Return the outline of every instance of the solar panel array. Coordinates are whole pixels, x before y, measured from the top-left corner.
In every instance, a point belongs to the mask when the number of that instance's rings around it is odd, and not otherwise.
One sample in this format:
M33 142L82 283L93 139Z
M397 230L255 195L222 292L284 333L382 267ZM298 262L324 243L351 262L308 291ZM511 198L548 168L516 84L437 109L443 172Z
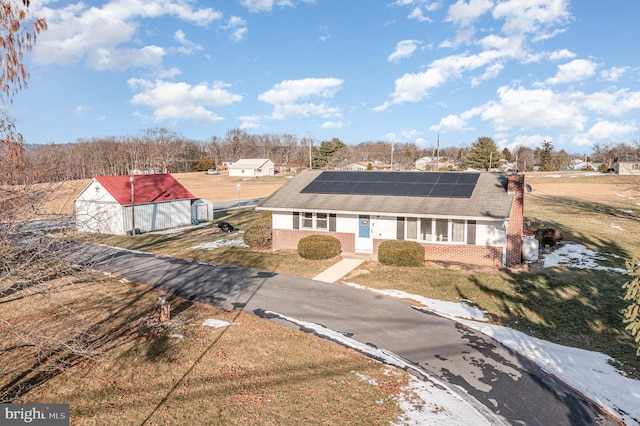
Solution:
M390 172L368 171L364 172L350 171L324 171L304 188L300 193L317 194L369 195L407 196L428 197L465 198L471 197L479 177L479 173L439 172Z

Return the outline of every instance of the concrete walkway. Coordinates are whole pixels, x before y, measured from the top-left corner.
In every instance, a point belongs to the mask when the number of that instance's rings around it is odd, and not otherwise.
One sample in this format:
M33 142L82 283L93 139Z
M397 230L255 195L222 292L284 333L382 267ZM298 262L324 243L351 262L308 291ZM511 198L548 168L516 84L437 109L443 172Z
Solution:
M313 278L315 280L331 283L335 283L363 263L369 259L368 256L355 255L351 254L343 254L343 258L337 263Z

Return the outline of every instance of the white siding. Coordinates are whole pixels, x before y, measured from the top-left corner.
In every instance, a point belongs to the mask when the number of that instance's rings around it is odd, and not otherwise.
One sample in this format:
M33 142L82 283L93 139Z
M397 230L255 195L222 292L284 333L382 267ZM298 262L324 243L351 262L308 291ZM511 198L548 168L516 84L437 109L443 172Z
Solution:
M336 218L336 232L346 233L350 233L355 234L358 228L358 215L342 215L338 214Z
M372 217L371 224L371 234L372 238L381 239L397 239L397 218L388 216L376 216Z
M191 224L191 211L190 200L179 200L161 203L139 204L135 205L135 227L143 232L147 232ZM128 232L131 228L131 205L124 207L124 227Z
M123 234L123 230L121 218L122 212L121 206L116 203L97 202L87 201L76 201L76 225L78 230L84 232L93 232L111 234Z
M504 246L506 243L506 231L504 228L502 221L478 221L476 225L476 245L495 246Z
M273 229L277 229L290 230L294 229L293 226L293 214L290 212L277 212L273 211L272 214L272 223Z

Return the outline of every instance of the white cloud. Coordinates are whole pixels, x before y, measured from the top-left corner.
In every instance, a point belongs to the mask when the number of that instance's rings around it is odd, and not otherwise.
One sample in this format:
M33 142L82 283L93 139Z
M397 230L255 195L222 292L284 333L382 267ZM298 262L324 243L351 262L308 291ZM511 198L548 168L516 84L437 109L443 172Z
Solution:
M394 51L389 55L388 60L390 62L397 62L403 59L411 57L412 55L420 44L420 42L416 40L403 40L398 42Z
M184 82L176 83L158 80L153 81L138 79L130 79L128 83L131 89L138 92L133 97L131 101L132 105L142 105L153 109L153 117L158 120L184 120L188 119L208 123L212 123L223 119L206 107L222 107L239 101L243 98L226 90L230 85L220 82L215 82L210 85L204 82L194 86Z
M540 89L530 90L522 87L514 88L504 86L498 89L499 101L488 103L482 115L482 119L491 121L498 131L502 131L517 127L525 129L538 128L558 128L566 132L581 132L587 120L581 109L582 94L569 92L557 94L547 89Z
M458 0L457 2L449 7L447 21L451 21L460 26L465 27L470 25L477 19L489 11L493 6L493 0L469 0L468 3L463 0Z
M601 71L600 76L602 78L605 80L616 82L617 81L628 71L628 67L613 67L609 69Z
M559 60L570 59L575 58L576 54L566 49L560 49L562 50L557 50L550 53L549 55L549 59L552 60Z
M273 119L281 119L292 116L310 116L333 117L341 116L340 108L332 107L325 104L324 100L332 97L342 87L343 81L335 78L308 78L297 80L286 80L277 84L271 89L257 96L259 100L274 105ZM323 101L320 104L308 102L300 102L310 98L319 98Z
M341 87L344 81L334 78L308 78L297 80L285 80L277 84L271 89L259 95L258 99L265 102L276 105L292 103L298 100L308 98L312 96L320 96L324 98L331 98Z
M98 70L124 70L129 68L142 67L159 67L162 63L163 56L165 55L165 50L157 46L146 46L140 49L119 49L97 48L89 51L85 62L88 67Z
M601 114L613 115L618 116L640 110L640 91L633 92L626 89L622 89L615 92L595 92L588 95L584 95L583 104L586 109Z
M496 63L487 67L484 73L480 76L472 78L471 82L471 86L473 87L477 86L486 81L496 78L504 68L504 65L500 63Z
M342 121L327 121L323 123L322 123L321 127L324 128L328 129L341 128L345 126L345 122L344 124Z
M271 11L276 4L280 7L295 7L295 2L292 0L280 0L276 1L272 0L243 0L239 3L244 7L251 13L267 12ZM302 0L302 2L307 3L314 3L316 0Z
M231 16L227 24L223 28L230 32L230 39L235 42L238 42L246 38L246 34L248 33L248 29L246 26L246 21L239 17L235 16Z
M608 141L634 134L638 129L638 125L635 121L627 122L612 122L605 120L599 121L590 128L587 133L589 137L598 140L603 140Z
M204 49L202 45L194 43L187 39L185 33L181 30L177 30L174 34L174 38L179 42L181 46L177 50L181 53L188 55L192 54L195 51L200 51Z
M40 5L34 4L34 15L46 18L49 29L39 37L33 51L34 62L40 64L56 64L78 63L86 59L88 66L98 69L127 69L127 61L133 60L130 66L157 66L159 47L151 46L140 48L120 47L132 41L138 28L138 20L144 18L156 18L164 16L172 16L189 23L205 26L214 21L221 18L221 14L210 8L194 9L191 2L184 0L115 0L98 7L89 7L82 2L55 9ZM136 60L135 55L143 56Z
M594 75L598 65L591 61L583 59L576 59L572 61L558 66L557 74L553 77L546 80L548 84L557 84L570 83L576 81L582 81Z
M570 18L570 14L568 10L568 0L508 0L497 3L493 11L494 18L499 19L503 19L505 22L502 29L505 34L536 33L556 25L561 25L566 23Z
M264 127L261 123L262 117L257 115L252 115L248 116L242 116L238 118L241 120L240 129L248 130L251 129L256 129Z

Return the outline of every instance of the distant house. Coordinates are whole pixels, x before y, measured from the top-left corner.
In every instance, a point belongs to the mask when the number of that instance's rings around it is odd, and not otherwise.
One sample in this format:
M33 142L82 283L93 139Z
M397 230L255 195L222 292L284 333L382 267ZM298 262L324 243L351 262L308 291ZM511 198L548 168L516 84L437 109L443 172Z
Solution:
M240 159L228 167L230 177L251 177L270 176L274 175L275 166L272 160L266 159Z
M360 162L350 163L343 167L342 166L342 170L359 171L373 170L382 171L387 170L391 170L391 165L383 163L376 161L364 161Z
M497 267L521 263L523 222L524 176L515 174L444 172L306 171L298 175L261 203L256 209L272 211L273 250L296 250L300 239L313 234L330 235L341 241L342 252L377 254L380 244L387 240L405 240L416 241L425 247L425 260L464 263Z
M415 169L425 171L439 171L435 169L449 168L451 169L455 168L455 164L451 162L446 157L428 156L419 158L419 159L415 161Z
M640 155L636 154L624 154L617 156L614 160L614 169L616 174L623 175L640 175Z
M195 200L194 196L172 176L168 174L133 175L133 190L130 176L97 176L87 185L75 199L76 223L78 231L123 235L131 233L133 228L146 232L191 224L194 216L208 214L208 205L205 210L195 211L192 215L192 204ZM132 221L132 211L135 213Z

